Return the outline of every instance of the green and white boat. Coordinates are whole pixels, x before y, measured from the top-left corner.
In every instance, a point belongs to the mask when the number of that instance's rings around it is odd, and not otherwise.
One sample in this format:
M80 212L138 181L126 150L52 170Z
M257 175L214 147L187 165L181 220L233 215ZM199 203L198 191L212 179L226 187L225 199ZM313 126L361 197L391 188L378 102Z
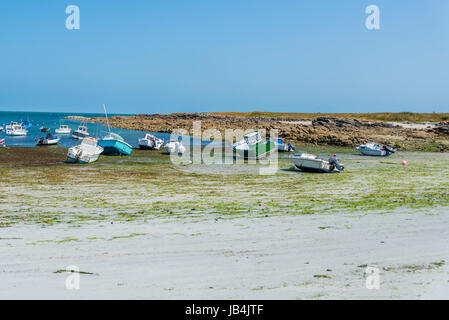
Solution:
M259 159L267 156L276 149L274 142L265 140L261 138L260 132L256 131L244 135L243 140L238 142L233 145L233 148L237 154L237 155L246 159Z

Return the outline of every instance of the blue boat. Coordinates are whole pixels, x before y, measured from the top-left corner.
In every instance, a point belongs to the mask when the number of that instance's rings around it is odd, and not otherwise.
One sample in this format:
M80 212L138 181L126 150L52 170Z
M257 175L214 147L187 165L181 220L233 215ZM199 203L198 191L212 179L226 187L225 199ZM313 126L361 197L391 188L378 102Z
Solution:
M28 129L32 127L32 124L27 120L25 121L23 121L22 126L23 128Z
M109 155L130 155L133 149L131 145L126 142L125 142L123 138L117 134L110 132L108 135L98 141L98 145L104 149L104 150L102 154Z

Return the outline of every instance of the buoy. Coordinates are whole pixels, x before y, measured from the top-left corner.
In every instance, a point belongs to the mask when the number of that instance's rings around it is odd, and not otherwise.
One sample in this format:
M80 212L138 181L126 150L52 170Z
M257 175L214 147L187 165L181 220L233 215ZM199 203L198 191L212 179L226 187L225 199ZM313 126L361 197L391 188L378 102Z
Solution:
M402 161L402 165L405 165L403 166L407 165L407 161L403 160L405 161Z

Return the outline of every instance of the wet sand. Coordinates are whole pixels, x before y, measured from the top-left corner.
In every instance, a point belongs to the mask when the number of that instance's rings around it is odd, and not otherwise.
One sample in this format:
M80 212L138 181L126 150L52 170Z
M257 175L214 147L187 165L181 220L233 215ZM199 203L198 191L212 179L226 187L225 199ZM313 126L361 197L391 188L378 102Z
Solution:
M420 299L449 297L448 240L449 205L448 192L449 155L432 153L401 153L389 158L365 158L348 149L338 149L339 155L347 169L343 174L319 175L290 170L290 161L284 157L279 160L279 171L270 177L257 175L258 164L242 164L230 166L183 165L177 166L170 163L167 156L157 152L134 151L131 157L101 157L97 163L85 166L59 163L13 167L1 163L0 210L1 298L54 299L290 299ZM65 282L72 273L61 272L73 264L81 269L79 290L67 290ZM372 290L366 288L366 266L379 268L380 288ZM57 148L41 150L63 157L65 149ZM321 149L308 150L324 155L336 150ZM0 150L0 158L21 150ZM401 159L407 159L409 166L400 166Z

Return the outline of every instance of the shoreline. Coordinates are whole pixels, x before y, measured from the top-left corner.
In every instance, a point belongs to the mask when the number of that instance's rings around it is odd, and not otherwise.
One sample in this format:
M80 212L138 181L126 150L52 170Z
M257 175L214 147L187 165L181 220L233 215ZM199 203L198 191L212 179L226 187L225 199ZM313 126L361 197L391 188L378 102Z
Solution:
M269 136L270 130L274 129L278 131L278 136L289 142L302 144L349 147L354 147L361 144L372 141L391 146L401 151L414 151L445 152L449 151L449 122L417 122L413 123L408 121L401 122L362 120L351 118L327 116L323 114L316 118L260 117L231 115L225 115L214 113L176 113L174 114L157 114L126 116L115 116L109 117L110 127L148 132L176 133L178 129L183 129L193 136L193 125L195 121L201 121L201 127L203 131L209 129L217 129L220 133L223 141L226 129L235 130L265 130ZM69 119L89 122L106 124L106 118L89 118L77 116L68 116ZM240 140L239 136L232 141Z

